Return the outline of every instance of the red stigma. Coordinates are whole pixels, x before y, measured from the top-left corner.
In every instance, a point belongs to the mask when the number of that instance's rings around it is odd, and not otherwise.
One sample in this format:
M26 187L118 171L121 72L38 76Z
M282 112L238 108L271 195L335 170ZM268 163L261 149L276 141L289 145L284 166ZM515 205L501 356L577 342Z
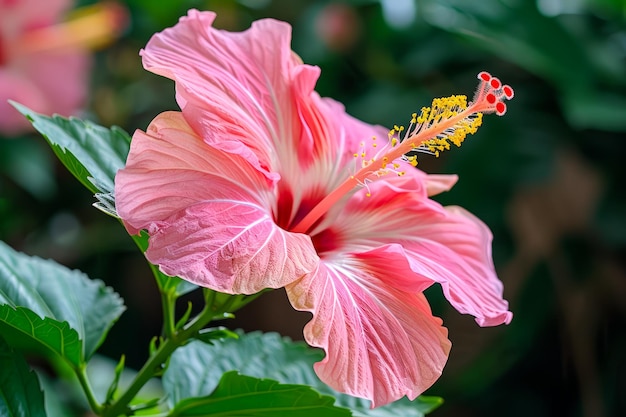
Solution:
M503 92L506 98L509 99L513 98L514 94L514 90L508 85L504 85L502 89L503 89Z
M514 94L513 88L508 85L504 85L499 78L492 76L489 72L483 71L478 74L479 84L473 99L473 105L478 112L494 112L500 116L505 114L507 107L504 101L513 98Z
M490 81L492 77L488 72L484 71L483 71L478 74L478 78L482 80L483 81L488 82Z

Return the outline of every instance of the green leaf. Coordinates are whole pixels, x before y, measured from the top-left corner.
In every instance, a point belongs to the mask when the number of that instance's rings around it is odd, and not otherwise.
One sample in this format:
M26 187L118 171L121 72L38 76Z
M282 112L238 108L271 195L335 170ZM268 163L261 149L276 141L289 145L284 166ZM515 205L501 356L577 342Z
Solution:
M46 416L44 402L44 397L40 387L38 379L35 373L31 371L28 365L20 353L13 350L0 336L0 416L25 417L33 417Z
M349 410L333 406L334 398L327 396L323 396L307 386L288 384L281 384L276 381L240 375L234 371L223 374L215 391L211 395L200 398L190 398L179 402L169 415L174 416L204 416L209 415L222 416L295 417L316 417L320 416L331 417L343 417L352 415Z
M163 377L163 384L171 402L175 403L189 397L199 397L207 395L215 389L216 383L222 374L235 369L243 374L261 378L265 377L277 380L283 383L309 385L321 393L331 395L337 399L337 405L352 409L355 416L387 417L403 416L410 417L420 417L432 411L442 403L441 398L422 396L412 402L405 398L390 404L370 410L370 401L336 392L320 381L313 370L313 364L323 359L324 355L322 351L310 348L302 342L294 342L275 333L254 332L240 335L239 339L228 339L213 341L211 345L198 342L193 342L176 350L170 360L169 366Z
M83 361L83 344L76 331L69 326L67 322L61 322L47 317L43 318L27 308L21 307L14 308L9 305L0 305L0 329L9 342L21 348L31 350L41 350L52 352L61 356L74 366L79 367Z
M69 334L75 333L81 348L78 361L74 355L65 357L73 364L88 359L102 342L108 331L124 310L121 298L114 292L100 281L90 279L79 271L71 270L53 261L29 256L15 251L0 241L0 304L3 304L1 326L12 329L15 334L29 335L34 341L49 349L49 340L40 335L48 333L63 335L65 343L70 343L75 348ZM68 355L71 350L61 352ZM29 325L34 328L28 330Z
M116 127L109 129L90 122L71 117L67 119L57 115L50 117L39 114L18 103L12 102L13 106L31 121L36 130L44 136L59 159L78 180L87 188L94 193L112 193L114 189L114 178L117 171L124 166L130 147L130 136L120 128Z

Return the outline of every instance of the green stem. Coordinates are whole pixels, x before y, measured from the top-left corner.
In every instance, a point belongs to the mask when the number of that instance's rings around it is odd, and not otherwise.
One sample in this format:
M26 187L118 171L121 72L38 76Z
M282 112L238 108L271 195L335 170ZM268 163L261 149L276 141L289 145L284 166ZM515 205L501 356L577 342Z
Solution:
M160 293L161 297L163 313L163 333L166 338L171 337L175 331L175 303L177 296L175 290L162 283L160 277L160 272L157 266L149 262L148 263L152 272ZM132 238L135 243L142 253L145 253L148 246L146 241L142 240L142 237L137 235L133 235Z
M176 295L174 291L170 291L162 289L160 289L161 293L161 298L163 314L163 333L166 338L172 338L176 331L175 326L175 307Z
M96 398L87 376L86 369L86 364L74 370L76 374L79 382L85 394L90 407L95 414L101 414L103 407Z
M207 305L203 310L190 322L182 329L178 332L174 331L171 338L166 338L139 371L130 385L122 395L110 406L105 408L101 414L104 417L116 417L122 415L129 415L130 411L128 405L144 385L159 371L161 367L178 347L182 346L186 341L210 322L215 315Z

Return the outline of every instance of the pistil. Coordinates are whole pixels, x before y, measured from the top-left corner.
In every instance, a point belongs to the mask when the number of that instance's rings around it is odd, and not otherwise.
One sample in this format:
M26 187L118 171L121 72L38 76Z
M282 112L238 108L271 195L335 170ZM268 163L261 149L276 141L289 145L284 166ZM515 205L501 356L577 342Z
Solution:
M307 233L317 221L321 218L339 201L358 187L390 173L402 176L406 172L401 170L402 165L395 161L403 160L417 166L417 156L406 156L413 152L423 152L439 156L440 152L450 148L450 143L460 147L467 134L474 134L481 123L483 113L495 113L501 116L506 112L505 100L513 99L513 89L488 73L482 72L477 76L480 81L472 102L467 106L465 96L454 96L434 100L431 107L423 108L419 116L415 113L403 138L397 137L405 128L395 126L390 132L389 142L384 149L368 160L365 151L355 153L355 157L362 157L362 167L331 192L314 207L291 231L298 233ZM373 143L372 148L376 149L379 144Z

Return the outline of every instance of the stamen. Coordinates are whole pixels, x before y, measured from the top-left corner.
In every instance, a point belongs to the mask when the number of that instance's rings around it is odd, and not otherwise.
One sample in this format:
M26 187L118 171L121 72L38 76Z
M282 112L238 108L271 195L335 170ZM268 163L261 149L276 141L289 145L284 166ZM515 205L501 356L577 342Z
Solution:
M388 133L389 142L377 151L373 157L366 158L365 144L361 143L362 151L354 154L355 158L361 156L361 169L344 181L340 186L333 190L304 217L291 231L298 233L304 233L336 203L359 186L394 171L399 176L405 175L406 171L400 170L403 166L400 162L407 162L413 166L417 165L417 153L427 153L438 157L440 153L451 148L451 143L459 148L468 135L474 134L482 124L483 113L495 113L500 116L505 115L507 108L503 101L513 99L514 91L509 85L503 85L501 81L485 71L478 74L479 84L472 101L468 104L466 96L460 95L434 99L430 107L423 107L419 114L413 112L408 129L395 125ZM367 196L371 195L369 187L367 187ZM403 138L399 135L405 131Z

